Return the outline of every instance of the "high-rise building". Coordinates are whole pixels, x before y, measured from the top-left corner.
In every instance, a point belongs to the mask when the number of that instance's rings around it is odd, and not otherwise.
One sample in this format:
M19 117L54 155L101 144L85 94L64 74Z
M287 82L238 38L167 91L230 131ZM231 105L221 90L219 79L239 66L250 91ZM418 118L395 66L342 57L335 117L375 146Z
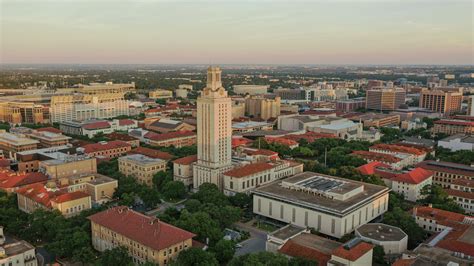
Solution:
M269 99L261 97L251 96L246 98L245 105L246 113L250 116L257 117L266 120L270 118L277 118L280 114L281 97L276 97L273 99Z
M366 95L366 108L368 109L386 111L384 110L392 111L398 109L401 105L405 103L406 93L405 89L398 88L393 89L375 89L367 90Z
M231 158L231 148L232 128L231 124L232 118L232 102L230 97L228 97L227 92L222 86L221 77L221 69L218 67L209 67L207 74L207 86L203 90L197 101L197 147L198 153L197 162L193 169L193 183L194 189L198 189L200 185L206 182L216 184L221 190L223 187L222 173L228 170L232 167Z
M420 94L419 107L424 108L440 113L452 114L461 110L462 96L463 96L462 92L456 91L432 90L423 90Z

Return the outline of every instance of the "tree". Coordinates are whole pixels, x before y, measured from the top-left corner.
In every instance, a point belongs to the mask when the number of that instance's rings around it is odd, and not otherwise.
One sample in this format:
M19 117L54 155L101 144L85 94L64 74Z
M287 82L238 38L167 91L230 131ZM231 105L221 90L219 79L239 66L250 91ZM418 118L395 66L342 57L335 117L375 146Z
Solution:
M186 188L184 184L182 182L178 181L171 181L166 183L163 187L162 191L163 195L164 196L169 199L181 199L185 197L186 193Z
M201 249L192 247L179 253L179 254L176 261L171 264L171 265L176 266L215 266L219 265L218 261L217 260L212 253L207 252Z
M464 209L456 203L453 199L449 198L447 193L441 186L437 185L429 185L422 188L421 194L425 197L418 202L425 204L432 204L433 207L453 212L464 213Z
M208 183L204 183L199 187L199 191L192 195L192 198L198 200L202 203L211 203L215 204L219 206L224 206L229 204L228 198L222 193L220 191L216 185L214 184Z
M210 243L214 244L224 236L217 221L211 218L209 214L203 211L199 211L194 213L190 213L186 210L183 210L179 218L175 224L176 226L194 233L197 234L197 239L202 242L208 242L205 240L209 239Z
M253 253L244 255L243 256L235 257L228 263L228 266L253 265L262 265L283 266L287 266L289 261L287 257L286 257L281 254L273 253L264 251L264 252Z
M236 193L234 196L230 197L230 201L232 205L242 208L246 208L252 204L252 197L245 193Z
M153 175L152 180L154 187L160 191L162 191L163 188L165 184L173 180L173 178L171 172L167 171L159 171Z
M195 212L199 210L200 210L201 204L201 203L199 200L195 199L189 199L184 203L185 205L186 210L190 212Z
M116 247L116 248L103 252L98 261L96 265L130 265L130 266L134 265L133 262L132 258L128 255L128 250L124 247Z
M373 256L372 261L373 265L378 265L383 266L388 265L386 261L385 260L385 254L384 250L382 246L376 245L373 250Z
M408 240L408 248L410 249L414 248L425 239L427 235L425 231L420 227L418 225L412 216L407 212L403 210L399 207L394 207L392 211L386 212L384 216L383 222L389 225L398 227L403 230L406 234L410 236Z
M221 238L211 250L215 255L216 259L218 260L220 264L225 264L233 258L235 251L235 246L233 241L226 240Z

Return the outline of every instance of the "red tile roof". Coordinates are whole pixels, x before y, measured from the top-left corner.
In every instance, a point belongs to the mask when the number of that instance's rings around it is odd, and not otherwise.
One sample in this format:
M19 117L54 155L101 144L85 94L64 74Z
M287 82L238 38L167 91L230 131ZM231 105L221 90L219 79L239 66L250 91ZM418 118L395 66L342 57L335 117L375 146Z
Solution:
M160 151L158 150L145 147L138 147L128 152L131 154L141 154L152 158L165 160L169 160L173 159L174 156L171 154L167 152Z
M42 128L39 128L35 130L41 132L42 132L46 131L44 132L49 132L58 134L62 134L63 132L60 130L56 128L52 127L46 127Z
M343 247L345 246L341 245L340 247L333 251L333 255L352 261L355 261L374 248L374 245L365 242L361 242L354 247L348 250Z
M68 191L63 189L53 190L47 190L43 183L36 183L31 185L23 187L17 190L17 193L26 197L46 207L51 208L51 202L54 201L58 203L63 203L72 200L85 197L89 197L89 195L83 192L66 192Z
M401 159L392 155L388 154L379 153L375 152L365 151L355 151L351 154L360 157L364 159L368 159L368 160L384 162L389 163L396 163L400 161L401 161Z
M86 193L81 191L74 191L76 192L64 193L66 194L59 195L51 200L52 201L58 203L62 203L71 201L87 197L89 197L90 196Z
M371 146L370 149L375 149L393 151L391 152L410 154L417 155L417 156L421 155L426 154L426 152L422 150L416 148L398 145L392 144L378 144Z
M122 126L134 125L135 123L135 121L130 119L123 119L119 120L119 125Z
M241 167L235 168L231 170L224 173L224 175L239 178L241 177L245 177L251 175L271 169L274 167L272 164L266 163L252 163L254 164L249 164Z
M371 175L375 174L375 170L377 167L390 168L392 168L388 165L377 161L373 161L373 162L368 163L357 168L357 169L361 174L366 175Z
M184 165L188 165L192 164L192 163L197 161L197 155L191 155L189 156L180 158L173 161L173 163Z
M194 136L195 138L196 134L197 133L190 131L178 131L176 132L172 132L160 134L152 135L151 136L145 135L146 138L156 141L163 141L173 139L181 138L185 138Z
M105 135L106 138L113 140L130 141L134 141L138 140L138 139L126 134L114 132Z
M0 173L0 188L6 189L20 187L32 184L39 183L43 183L47 181L48 180L47 176L41 173L36 172L32 173L23 173L7 172L4 172Z
M452 189L445 189L446 193L450 196L463 198L467 199L471 199L474 200L474 192L469 192L460 190Z
M395 261L392 265L393 266L409 266L413 264L414 262L415 264L416 259L414 258L412 259L399 259Z
M291 146L298 145L298 142L294 140L289 139L281 137L266 137L265 140L266 142L271 143L277 143L286 146Z
M474 245L471 240L469 236L472 236L474 233L474 225L470 224L455 224L457 225L451 226L452 230L441 240L435 246L441 248L454 252L458 252L466 254L464 255L474 256Z
M238 147L240 146L244 146L248 144L253 142L252 140L245 138L237 137L239 138L233 137L231 141L232 148Z
M413 209L412 213L416 213L416 216L427 218L434 220L439 224L442 224L449 225L453 223L459 223L463 222L466 217L470 217L465 215L448 211L430 207L428 206L418 206ZM472 218L474 219L474 217L471 217Z
M419 184L433 176L434 172L420 168L415 168L410 171L406 173L400 174L395 175L392 179L392 180L400 182L403 182L411 184Z
M100 212L88 217L89 220L137 242L143 245L151 248L155 250L161 250L169 247L186 240L191 239L195 236L195 234L171 225L154 218L144 215L129 209L124 206L117 206L104 211Z
M317 261L318 265L327 265L327 263L331 258L331 254L326 254L314 248L308 246L302 245L291 239L290 239L277 251L281 253L293 257L299 257L314 261Z
M452 181L451 184L467 187L474 188L474 180L470 180L463 178L459 178Z
M88 144L84 146L83 147L85 151L86 154L95 152L100 151L116 149L121 148L130 147L132 146L128 143L123 141L117 140L113 140L115 141L111 141L104 143L98 143Z
M97 122L89 123L82 126L82 128L89 130L95 130L107 128L110 128L110 126L109 122L105 121L99 121Z
M278 155L278 153L274 151L266 149L244 149L243 152L249 155L256 155L273 156Z
M416 165L418 167L437 172L444 172L454 174L467 176L474 177L474 167L470 167L466 165L462 164L447 162L440 161L440 162L429 160L425 161L423 161Z

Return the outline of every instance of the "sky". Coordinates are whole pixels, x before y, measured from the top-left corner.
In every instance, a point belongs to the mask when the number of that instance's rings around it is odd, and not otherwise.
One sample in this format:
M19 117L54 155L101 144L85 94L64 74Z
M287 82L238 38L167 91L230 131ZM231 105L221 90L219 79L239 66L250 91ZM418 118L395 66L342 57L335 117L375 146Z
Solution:
M474 65L474 1L468 0L297 0L251 0L216 1L129 0L0 0L0 63L80 64L461 64Z

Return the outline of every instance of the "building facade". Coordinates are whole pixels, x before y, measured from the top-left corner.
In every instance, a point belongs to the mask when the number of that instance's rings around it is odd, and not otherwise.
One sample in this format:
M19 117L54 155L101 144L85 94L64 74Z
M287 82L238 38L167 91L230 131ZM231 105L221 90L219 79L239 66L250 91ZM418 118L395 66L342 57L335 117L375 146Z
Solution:
M420 163L416 166L434 172L433 179L433 184L438 185L444 188L449 188L454 181L458 179L474 180L474 168L467 165L448 162L427 160Z
M95 119L106 119L124 115L129 115L129 101L124 99L124 93L106 93L104 94L71 95L55 96L51 97L51 122L81 121Z
M183 182L186 187L191 187L193 183L193 165L197 160L197 155L191 155L189 156L177 159L173 161L173 180Z
M261 186L253 191L253 212L258 215L303 227L311 227L323 234L338 238L355 230L358 226L368 223L386 212L388 207L389 188L350 180L311 172L304 172L280 181Z
M434 122L434 126L431 129L431 133L436 134L441 133L449 135L462 134L474 134L474 121L463 120L459 119L442 119Z
M228 171L232 166L231 158L232 116L232 101L225 90L222 86L221 75L221 69L217 67L209 67L207 74L207 86L203 90L197 101L197 137L198 149L197 161L193 168L193 185L194 189L198 189L200 185L207 182L215 184L222 190L223 186L222 173Z
M121 157L118 160L119 171L127 176L131 176L135 178L138 182L149 186L153 186L153 175L161 171L166 171L166 167L167 161L155 158L151 158L147 156L139 154L133 154Z
M163 222L156 218L143 215L124 206L118 206L107 210L100 212L88 217L91 222L92 243L95 249L101 252L121 246L125 247L132 258L134 263L138 265L147 262L151 262L160 265L166 265L177 258L179 253L192 247L193 243L192 239L195 235L192 233Z
M251 96L246 98L245 103L246 114L251 117L260 118L264 120L268 120L270 118L277 118L280 114L281 97L276 97L273 99L267 99L267 98Z
M445 190L448 194L450 198L451 198L469 214L474 214L474 180L470 180L462 178L458 178L451 183L450 188Z
M450 114L461 111L462 95L464 95L460 92L447 91L439 90L424 90L420 92L419 107L431 110L440 113Z
M23 240L18 240L9 236L5 234L3 226L0 226L0 265L5 266L37 266L38 264L35 251L35 247L29 243Z
M398 109L401 105L405 103L406 93L405 89L401 89L371 89L366 91L366 109L385 111L392 111Z

